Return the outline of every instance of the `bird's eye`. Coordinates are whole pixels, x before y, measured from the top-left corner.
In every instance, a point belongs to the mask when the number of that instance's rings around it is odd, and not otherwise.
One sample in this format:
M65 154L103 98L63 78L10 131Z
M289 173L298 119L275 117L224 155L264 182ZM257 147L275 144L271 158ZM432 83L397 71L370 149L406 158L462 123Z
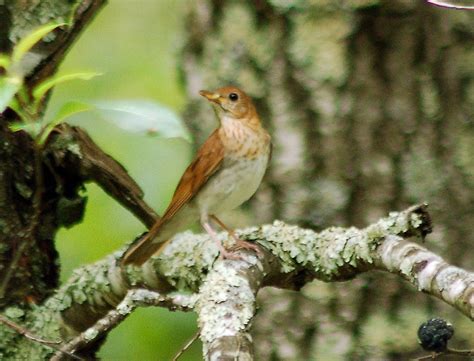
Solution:
M229 95L229 99L232 101L237 101L239 98L238 94L234 93L230 93Z

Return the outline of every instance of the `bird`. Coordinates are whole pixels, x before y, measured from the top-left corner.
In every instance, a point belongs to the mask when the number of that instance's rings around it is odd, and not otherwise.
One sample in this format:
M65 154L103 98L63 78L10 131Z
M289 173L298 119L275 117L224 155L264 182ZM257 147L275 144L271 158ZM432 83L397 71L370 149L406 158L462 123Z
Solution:
M208 100L212 105L220 126L213 131L197 152L193 160L184 173L164 214L143 237L131 244L124 254L121 262L123 266L131 264L142 265L152 256L160 253L164 247L175 234L186 229L191 224L199 220L203 228L217 245L222 259L241 259L235 251L239 249L249 249L261 253L260 249L256 244L239 239L216 215L237 208L254 194L262 181L271 157L271 137L262 124L252 99L242 90L234 86L226 86L213 91L202 90L198 93ZM228 251L222 244L213 225L212 221L228 232L235 241L235 247Z

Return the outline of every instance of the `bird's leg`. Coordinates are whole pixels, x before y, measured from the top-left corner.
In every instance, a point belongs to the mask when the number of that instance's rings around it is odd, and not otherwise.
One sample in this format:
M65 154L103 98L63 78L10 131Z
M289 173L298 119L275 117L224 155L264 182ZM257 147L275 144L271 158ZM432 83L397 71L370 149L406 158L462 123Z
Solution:
M236 241L234 242L239 242L241 241L235 233L235 231L234 230L227 227L218 217L214 215L210 215L210 218L216 222L221 228L228 232L231 237Z
M218 247L220 252L220 256L218 256L222 259L234 259L238 260L242 258L238 255L232 252L227 251L218 238L218 236L216 232L212 227L210 223L207 215L202 215L201 218L201 224L202 226L214 241Z
M221 228L228 232L231 237L235 240L236 244L233 248L235 250L246 249L250 250L254 250L258 255L262 255L262 252L259 246L253 243L246 241L242 240L236 235L234 230L228 228L218 217L214 215L210 215L210 218L216 222Z

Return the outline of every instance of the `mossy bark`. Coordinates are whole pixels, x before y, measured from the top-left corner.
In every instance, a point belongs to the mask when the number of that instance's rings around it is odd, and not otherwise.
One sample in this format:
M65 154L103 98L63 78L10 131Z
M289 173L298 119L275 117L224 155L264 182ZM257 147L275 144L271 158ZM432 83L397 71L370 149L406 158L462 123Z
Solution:
M206 104L198 100L197 90L235 83L255 97L260 114L273 136L274 149L271 169L251 205L259 223L278 218L317 229L335 225L361 225L373 221L389 210L420 202L428 202L436 224L435 232L428 240L430 246L456 265L472 267L474 230L474 127L472 122L474 105L474 13L465 11L454 11L433 7L422 1L221 1L203 0L190 7L187 17L187 38L183 48L181 69L190 101L186 112L200 143L216 125ZM418 347L413 343L389 341L395 333L399 339L414 335L419 321L413 314L426 315L439 314L457 320L442 304L411 290L400 279L370 274L349 284L311 285L301 295L268 290L260 296L261 310L253 328L258 359L287 360L316 359L385 359L404 358ZM469 334L457 335L461 343L469 338ZM320 300L318 308L308 300Z
M84 177L56 166L50 153L37 151L32 139L24 132L12 133L7 125L18 120L15 113L8 109L0 114L0 295L0 310L13 321L22 323L34 309L56 290L59 280L59 268L58 257L54 242L55 235L59 227L73 225L81 220L86 199L79 194L84 182ZM103 0L70 1L66 0L32 2L17 0L0 1L0 52L9 54L21 38L37 27L53 21L60 22L67 22L69 26L58 29L37 43L26 55L19 70L25 77L24 82L26 93L30 93L34 85L54 74L60 62L74 40L87 23L104 3ZM1 345L1 357L15 357L16 346L7 350ZM16 333L2 325L0 326L2 335ZM13 260L23 247L18 263L13 267ZM63 149L67 149L68 145L64 140ZM44 327L59 327L50 324Z
M62 225L68 226L80 221L85 200L78 193L83 181L79 179L70 179L57 173L45 157L35 155L35 148L31 138L24 133L12 134L7 125L16 120L16 115L7 109L0 117L0 278L2 282L17 250L23 242L27 242L25 249L0 300L0 308L12 303L24 307L39 303L54 290L58 283L58 270L57 253L53 242L57 229ZM74 19L79 2L67 1L43 1L39 5L22 1L8 0L0 3L1 43L0 51L9 54L21 38L36 27L52 21L64 22L69 20L73 23L70 29L57 31L48 35L29 52L22 63L21 73L25 75L26 90L30 91L33 84L52 74L58 65L60 58L68 48L67 36L73 38L81 28L74 25ZM71 209L75 208L74 216L65 221L65 217ZM41 200L36 208L35 202Z

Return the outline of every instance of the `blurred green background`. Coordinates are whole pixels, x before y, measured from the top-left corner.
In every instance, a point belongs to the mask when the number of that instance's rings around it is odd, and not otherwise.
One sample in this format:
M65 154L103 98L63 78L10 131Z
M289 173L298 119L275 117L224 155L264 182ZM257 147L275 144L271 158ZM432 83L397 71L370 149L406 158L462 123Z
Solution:
M56 87L48 112L54 112L63 103L70 100L80 100L87 101L144 99L158 102L179 112L183 108L184 100L178 79L176 65L183 28L183 13L186 2L173 0L113 0L103 9L73 47L59 72L96 71L104 74L89 81L75 81ZM191 145L182 139L161 139L124 131L90 113L72 117L70 122L85 127L94 140L107 152L122 163L145 192L147 200L160 214L166 206L176 184L190 157ZM84 221L70 229L60 231L57 237L57 244L61 259L62 280L66 280L78 266L95 261L118 248L146 229L128 212L96 186L90 183L87 187L88 202ZM110 334L99 356L104 360L170 360L187 340L196 332L196 316L157 308L138 310ZM201 346L198 341L189 349L180 360L201 360Z

